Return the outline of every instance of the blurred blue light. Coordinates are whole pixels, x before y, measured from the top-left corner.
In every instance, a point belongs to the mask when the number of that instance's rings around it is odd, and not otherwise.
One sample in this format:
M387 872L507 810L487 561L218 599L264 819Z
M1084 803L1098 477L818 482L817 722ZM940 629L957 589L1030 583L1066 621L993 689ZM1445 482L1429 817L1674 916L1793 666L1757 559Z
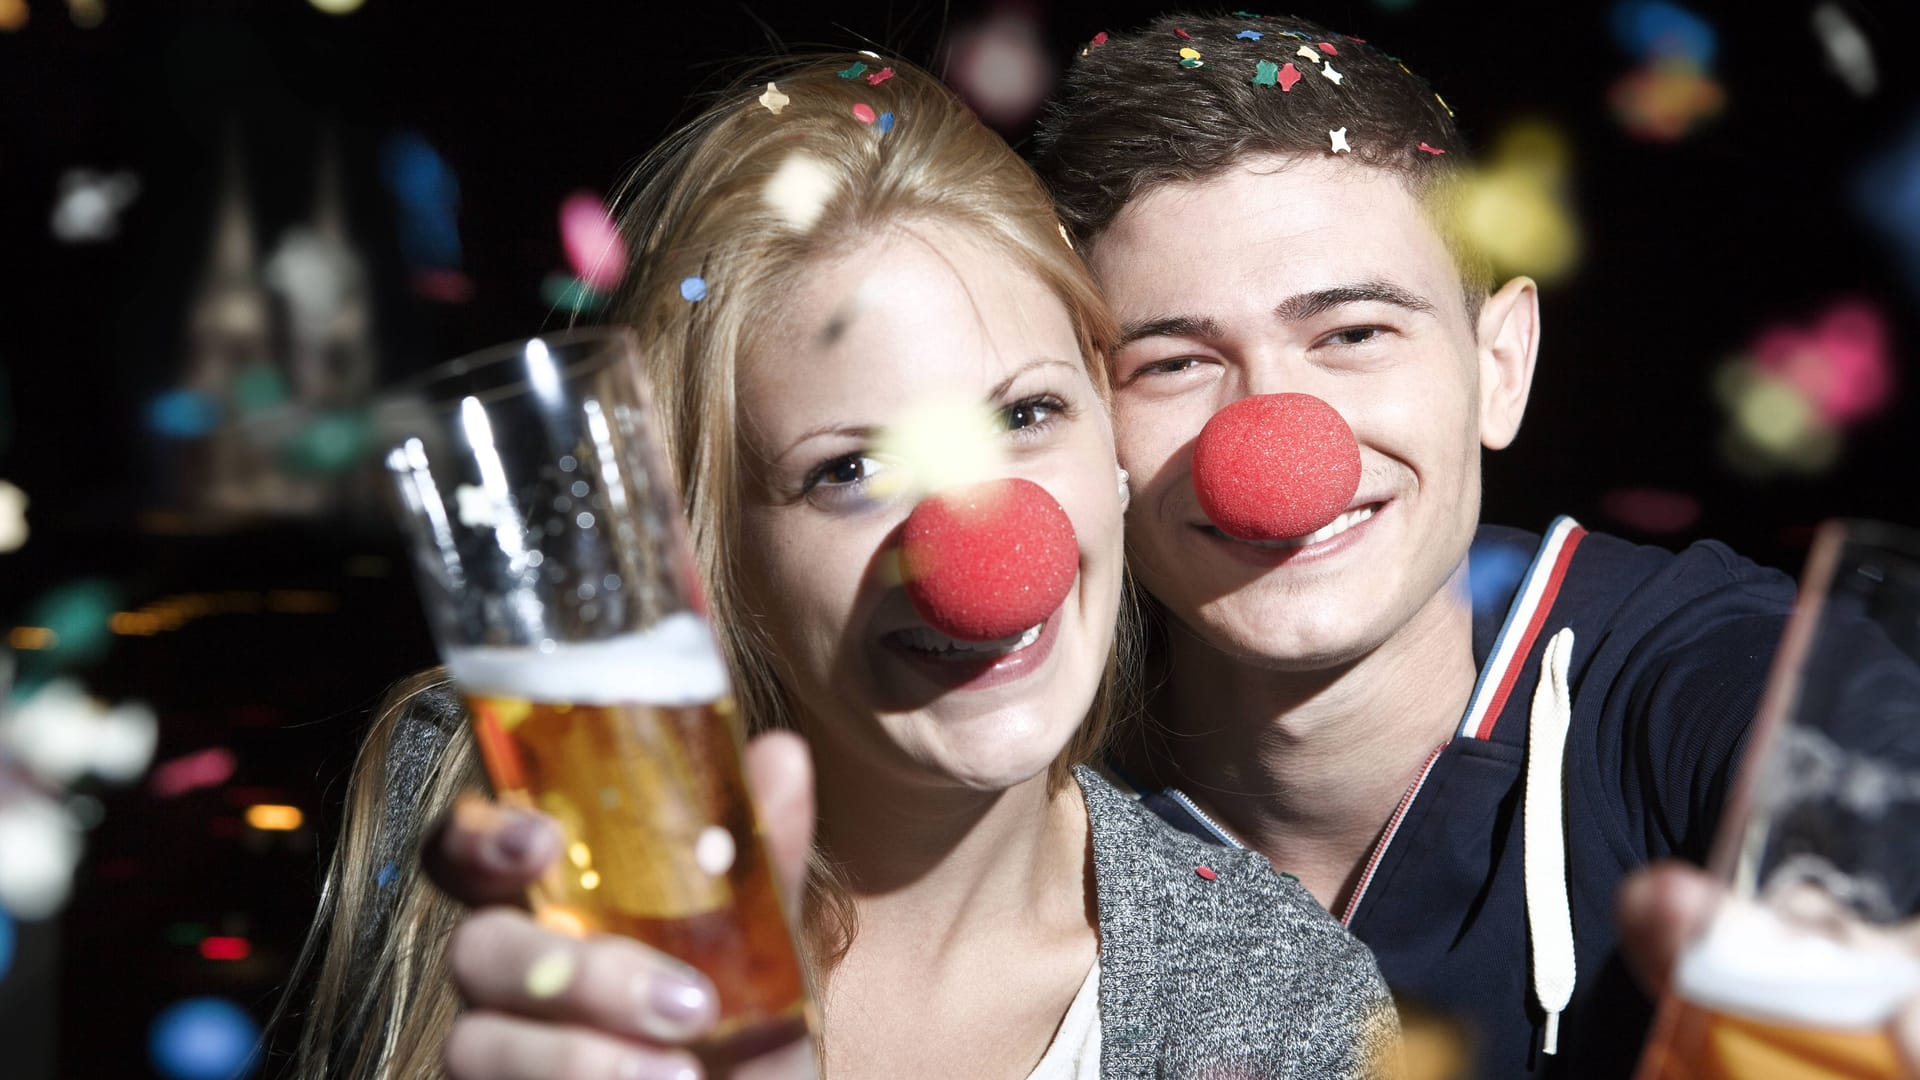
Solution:
M401 250L408 264L415 269L457 269L463 260L456 218L460 196L457 178L435 149L419 134L406 132L389 137L381 152L381 171L387 187L400 207Z
M1904 134L1865 167L1855 183L1855 198L1860 210L1893 247L1915 286L1920 288L1920 119L1916 119Z
M261 1062L257 1049L259 1027L250 1014L227 999L209 996L185 999L166 1008L155 1019L149 1031L149 1053L154 1069L169 1080L239 1080L252 1074Z
M14 922L4 910L0 908L0 982L3 982L10 967L14 952L16 934Z
M192 438L207 435L219 425L221 411L219 402L209 394L191 389L177 389L161 394L148 405L147 417L149 426L155 433L172 438Z
M1711 65L1717 52L1717 36L1711 24L1691 11L1663 0L1624 0L1614 6L1611 21L1614 37L1623 49L1641 61L1679 57L1691 60L1703 69Z
M1475 540L1469 551L1469 578L1473 607L1476 614L1503 611L1510 603L1516 587L1532 561L1533 552L1510 544Z

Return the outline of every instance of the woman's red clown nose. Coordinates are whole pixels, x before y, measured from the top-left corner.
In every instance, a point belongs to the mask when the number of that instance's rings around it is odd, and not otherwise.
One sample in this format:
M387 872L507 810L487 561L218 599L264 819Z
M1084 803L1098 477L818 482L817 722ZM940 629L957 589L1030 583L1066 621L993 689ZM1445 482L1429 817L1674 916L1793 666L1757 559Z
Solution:
M1350 428L1333 406L1309 394L1288 393L1247 397L1224 407L1209 420L1194 443L1191 477L1202 509L1217 529L1239 540L1278 541L1306 536L1333 522L1350 504L1358 488L1361 470L1358 446Z
M1078 572L1078 545L1072 524L1056 500L1041 486L1022 479L1004 479L941 492L922 501L903 523L900 559L908 597L931 628L963 642L990 641L1017 635L1045 621L1062 604Z

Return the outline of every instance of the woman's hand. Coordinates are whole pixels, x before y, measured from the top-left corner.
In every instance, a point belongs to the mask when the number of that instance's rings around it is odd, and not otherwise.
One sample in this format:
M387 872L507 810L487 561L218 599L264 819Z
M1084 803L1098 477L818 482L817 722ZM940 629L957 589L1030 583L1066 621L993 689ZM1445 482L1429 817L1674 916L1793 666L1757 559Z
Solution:
M546 816L474 799L461 803L424 844L422 856L429 874L446 892L478 909L457 928L448 945L449 968L470 1009L457 1020L448 1039L444 1061L453 1080L666 1080L692 1080L702 1075L694 1056L680 1048L703 1035L718 1016L715 991L704 975L673 958L627 938L603 934L581 940L541 927L523 908L528 887L562 855L563 840L556 824ZM751 740L744 757L747 785L756 801L774 871L790 904L798 901L814 820L812 773L804 742L790 733L771 733ZM813 1075L810 1047L789 1062L764 1062L749 1071L766 1078Z

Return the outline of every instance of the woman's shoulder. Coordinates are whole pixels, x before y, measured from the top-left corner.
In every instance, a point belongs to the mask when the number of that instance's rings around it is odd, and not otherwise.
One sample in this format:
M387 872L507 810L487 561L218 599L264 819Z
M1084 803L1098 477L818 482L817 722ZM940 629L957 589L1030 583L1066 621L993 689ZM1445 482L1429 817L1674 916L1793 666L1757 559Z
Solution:
M1259 852L1215 846L1170 827L1092 769L1076 770L1089 812L1101 934L1103 1026L1118 1028L1111 1035L1153 1052L1156 1070L1166 1070L1169 1057L1206 1061L1210 1055L1247 1051L1250 1065L1314 1063L1317 1070L1298 1075L1366 1076L1383 1032L1392 1026L1391 1001L1371 953L1326 912L1298 882L1277 873Z

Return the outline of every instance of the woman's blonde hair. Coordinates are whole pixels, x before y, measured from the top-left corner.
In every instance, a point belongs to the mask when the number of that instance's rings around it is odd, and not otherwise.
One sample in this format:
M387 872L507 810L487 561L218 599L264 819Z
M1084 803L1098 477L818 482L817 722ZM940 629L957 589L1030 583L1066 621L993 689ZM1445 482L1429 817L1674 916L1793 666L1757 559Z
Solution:
M1046 193L1025 164L933 77L903 62L852 54L783 62L720 97L647 156L616 203L633 257L614 315L637 330L665 446L689 516L694 552L739 703L752 731L794 726L794 704L780 681L744 582L746 558L728 541L744 478L735 392L737 360L750 351L802 274L903 223L950 223L1043 284L1067 307L1094 386L1109 394L1104 358L1116 335L1110 313L1058 225ZM419 876L416 850L423 830L446 814L456 796L485 782L465 727L440 740L423 782L396 790L390 759L411 715L428 706L462 716L457 703L424 699L450 693L438 669L401 683L381 706L356 765L347 811L315 923L296 972L321 959L292 1067L299 1076L371 1077L437 1074L439 1047L458 1007L441 954L461 911ZM803 900L803 958L817 981L831 971L854 935L853 905L826 852L815 848ZM1092 710L1049 773L1055 790L1068 782L1070 766L1095 757L1127 691L1136 622L1129 601ZM768 190L783 168L805 173L796 191ZM376 881L399 850L391 881ZM393 799L414 800L395 821Z
M736 388L739 359L753 353L804 276L823 262L849 256L900 225L941 223L955 226L1009 265L1038 279L1068 310L1087 370L1103 400L1110 395L1105 357L1117 337L1112 315L1058 223L1050 199L1030 168L933 76L902 62L851 54L790 62L765 70L747 87L729 92L649 155L617 208L634 256L616 307L616 318L637 330L667 450L688 509L693 546L740 705L752 731L794 726L794 703L782 684L746 579L751 559L729 541L750 470L742 455ZM853 908L827 853L816 845L803 900L803 929L816 978L831 970L853 939ZM1121 692L1119 655L1135 638L1125 617L1093 708L1050 772L1055 788L1067 782L1071 765L1097 755ZM690 301L682 283L698 278L705 298Z

